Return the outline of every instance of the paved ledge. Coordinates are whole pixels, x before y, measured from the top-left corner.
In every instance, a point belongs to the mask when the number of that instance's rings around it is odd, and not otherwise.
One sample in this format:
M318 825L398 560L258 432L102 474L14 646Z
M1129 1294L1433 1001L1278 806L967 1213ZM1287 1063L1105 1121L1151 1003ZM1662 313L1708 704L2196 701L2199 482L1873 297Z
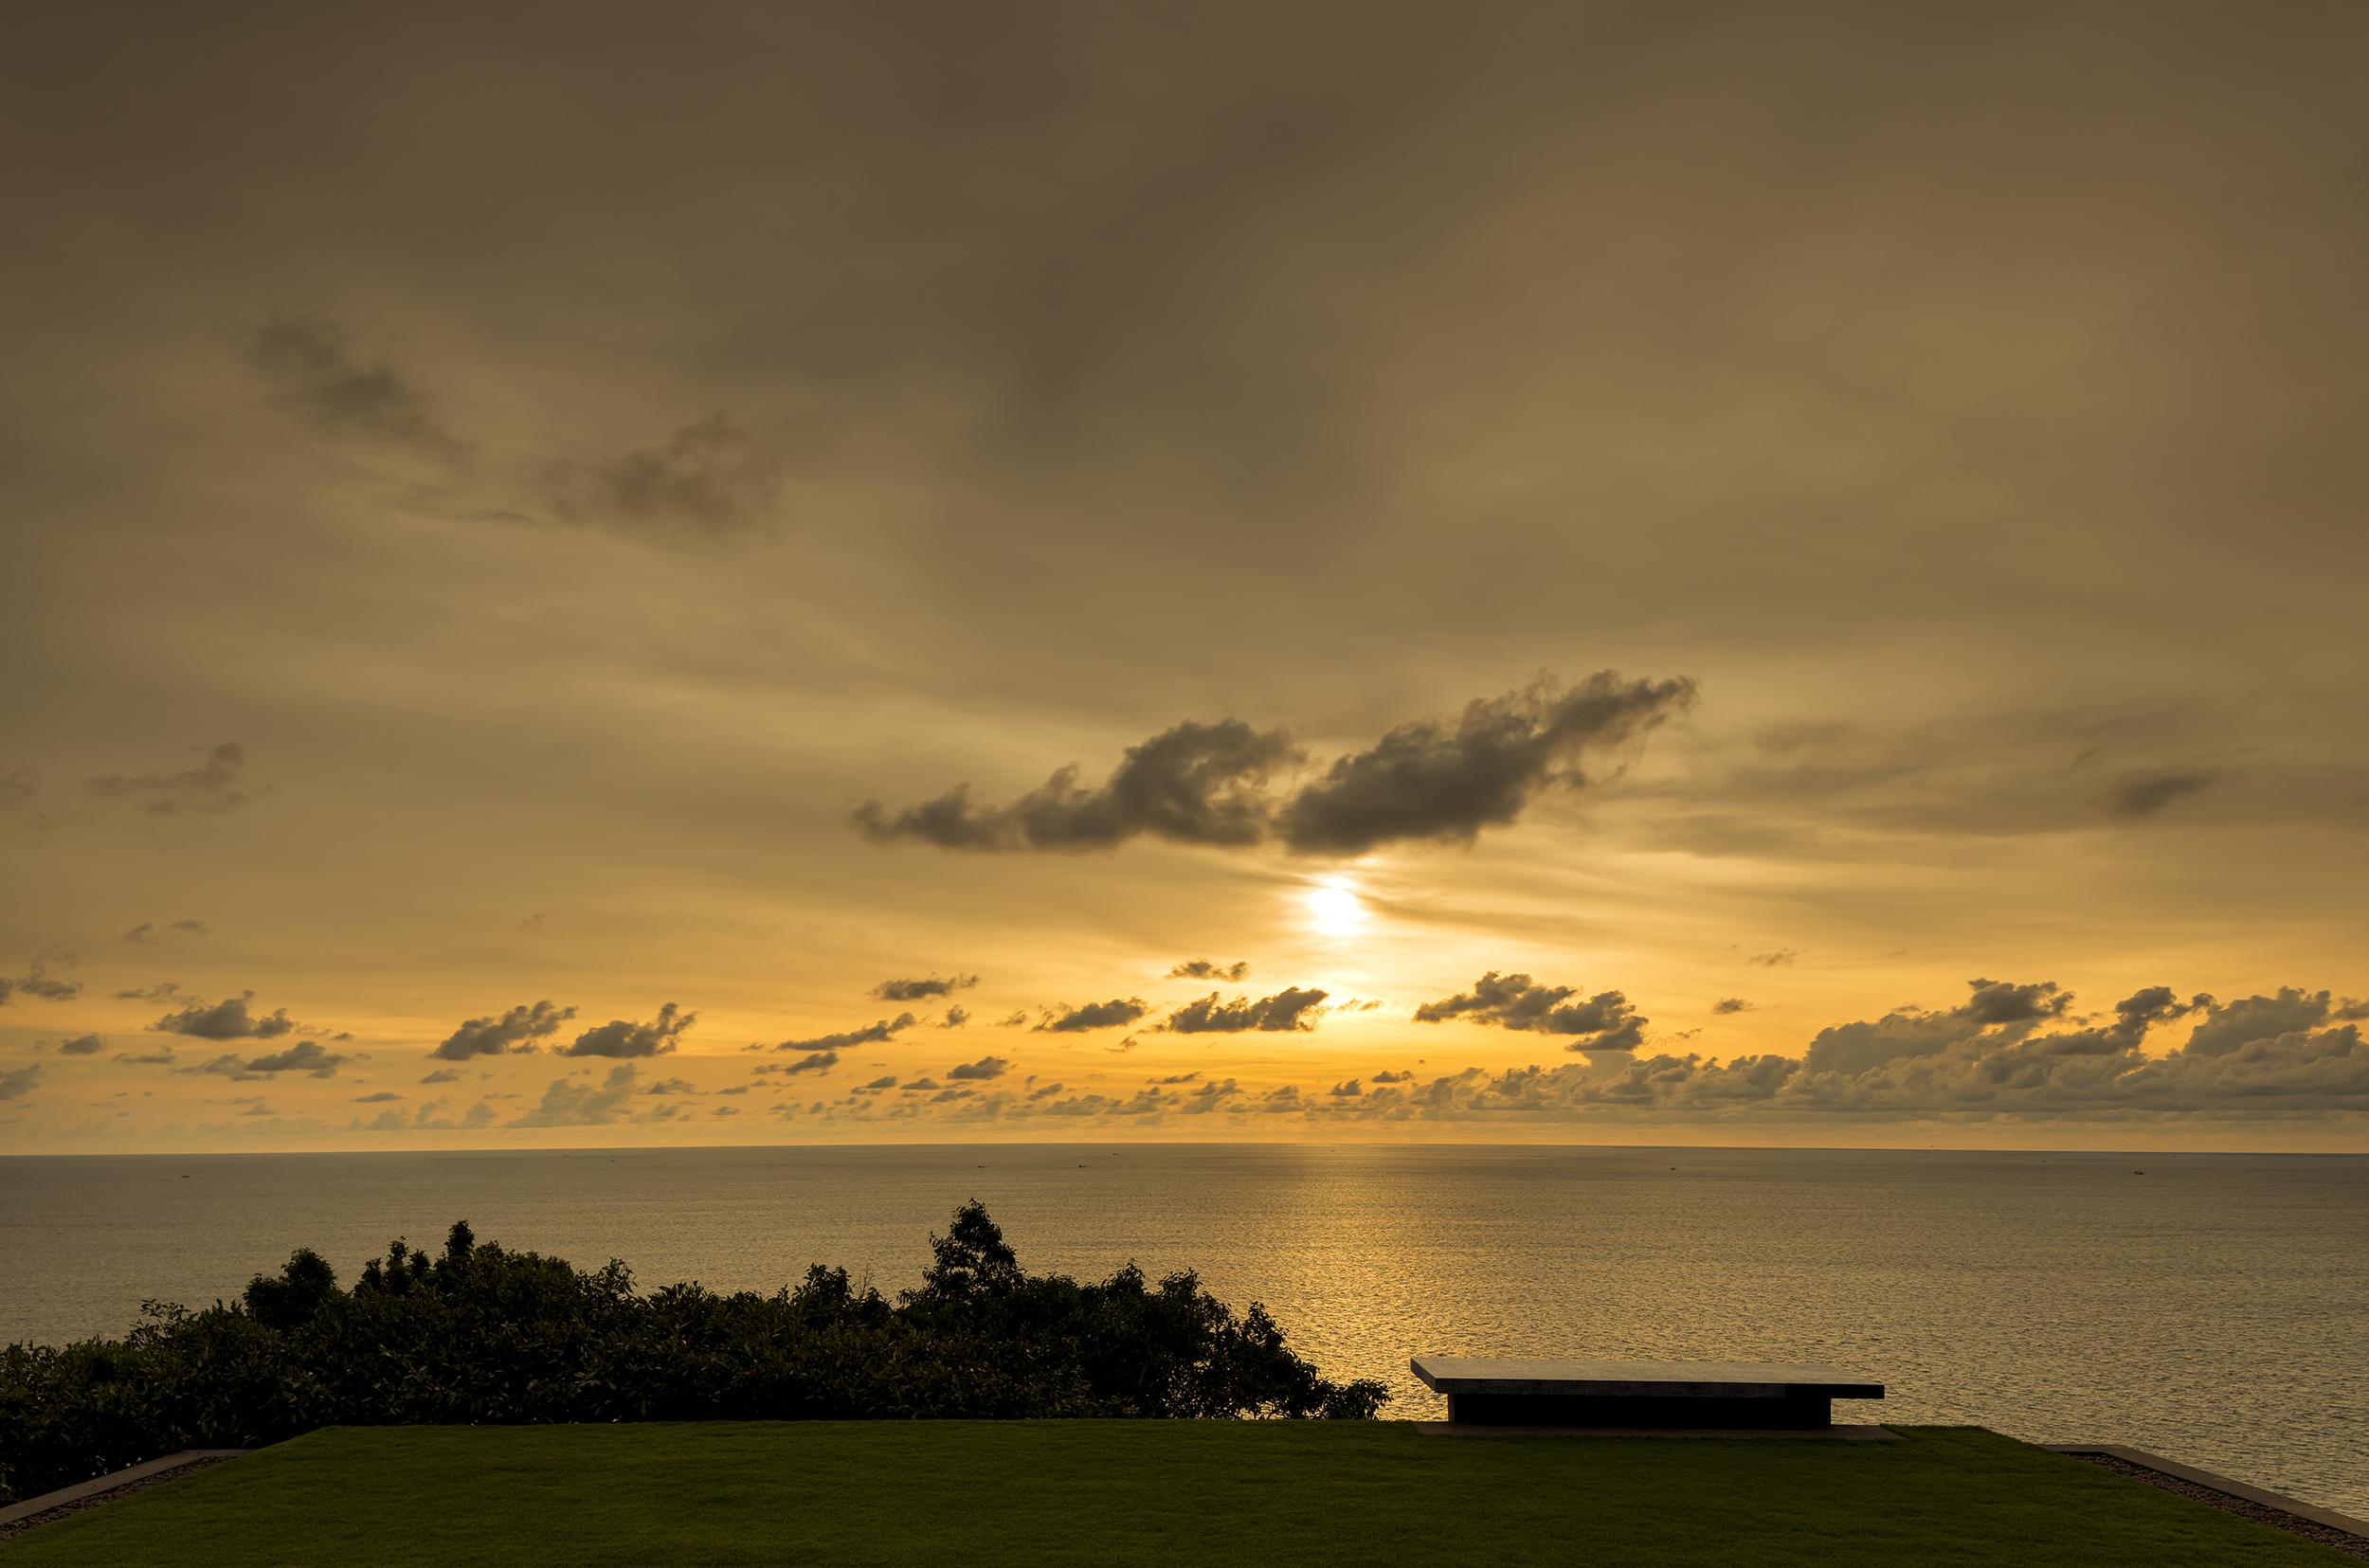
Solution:
M2369 1522L2144 1451L2117 1445L2089 1443L2042 1445L2050 1451L2070 1455L2102 1455L2233 1497L2369 1541Z
M1644 1438L1843 1441L1848 1442L1899 1442L1899 1434L1883 1426L1868 1424L1840 1424L1816 1428L1688 1429L1684 1428L1609 1428L1585 1426L1491 1425L1439 1421L1413 1422L1419 1432L1438 1435L1516 1436L1553 1436Z
M0 1525L11 1524L21 1519L81 1503L203 1460L234 1458L253 1451L243 1449L187 1450L0 1508Z

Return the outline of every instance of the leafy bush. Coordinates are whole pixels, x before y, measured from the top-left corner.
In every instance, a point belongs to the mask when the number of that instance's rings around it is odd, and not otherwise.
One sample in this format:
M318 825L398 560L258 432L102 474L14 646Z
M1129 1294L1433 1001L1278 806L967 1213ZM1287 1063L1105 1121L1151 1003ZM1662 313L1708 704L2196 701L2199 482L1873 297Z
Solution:
M0 1504L186 1448L259 1446L326 1425L742 1419L1108 1416L1370 1418L1388 1394L1370 1379L1335 1385L1293 1352L1262 1306L1239 1317L1186 1271L1151 1283L1131 1264L1098 1285L1025 1272L983 1206L959 1208L920 1286L891 1302L841 1269L814 1265L795 1289L721 1295L691 1283L640 1294L622 1262L588 1272L558 1259L480 1243L461 1221L438 1257L396 1240L346 1291L318 1253L299 1249L278 1275L257 1275L238 1301L197 1311L152 1301L125 1339L0 1349Z

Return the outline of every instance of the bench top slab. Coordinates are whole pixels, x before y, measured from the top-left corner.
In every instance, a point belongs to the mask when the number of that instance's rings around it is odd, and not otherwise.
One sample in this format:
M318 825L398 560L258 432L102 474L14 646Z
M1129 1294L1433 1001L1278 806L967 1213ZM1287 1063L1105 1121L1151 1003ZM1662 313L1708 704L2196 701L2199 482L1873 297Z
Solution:
M1412 1358L1411 1370L1428 1388L1453 1395L1745 1398L1804 1397L1882 1398L1885 1385L1821 1364L1730 1362L1676 1362L1524 1359L1473 1359L1427 1355Z

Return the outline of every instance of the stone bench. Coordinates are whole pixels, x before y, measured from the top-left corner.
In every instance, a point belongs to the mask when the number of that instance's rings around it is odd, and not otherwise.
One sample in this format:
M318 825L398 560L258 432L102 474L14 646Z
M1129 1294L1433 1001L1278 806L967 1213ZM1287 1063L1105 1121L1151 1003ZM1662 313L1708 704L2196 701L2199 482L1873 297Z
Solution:
M1419 1380L1447 1397L1450 1424L1465 1426L1547 1426L1613 1429L1798 1431L1829 1428L1831 1398L1883 1398L1885 1386L1823 1365L1727 1362L1672 1362L1460 1358L1418 1355L1409 1364Z

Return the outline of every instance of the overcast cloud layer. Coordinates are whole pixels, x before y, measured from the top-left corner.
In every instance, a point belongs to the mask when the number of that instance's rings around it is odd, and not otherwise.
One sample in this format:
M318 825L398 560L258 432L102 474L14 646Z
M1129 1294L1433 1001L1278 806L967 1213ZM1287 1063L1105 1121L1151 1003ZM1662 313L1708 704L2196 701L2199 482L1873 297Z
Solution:
M20 22L0 69L0 540L13 587L0 659L0 1149L272 1147L981 1134L1593 1136L1596 1126L1727 1139L2053 1141L2359 1148L2360 867L2369 840L2369 443L2366 9L2339 0L2036 7L1216 4L1159 10L1012 6L214 9L46 8Z

